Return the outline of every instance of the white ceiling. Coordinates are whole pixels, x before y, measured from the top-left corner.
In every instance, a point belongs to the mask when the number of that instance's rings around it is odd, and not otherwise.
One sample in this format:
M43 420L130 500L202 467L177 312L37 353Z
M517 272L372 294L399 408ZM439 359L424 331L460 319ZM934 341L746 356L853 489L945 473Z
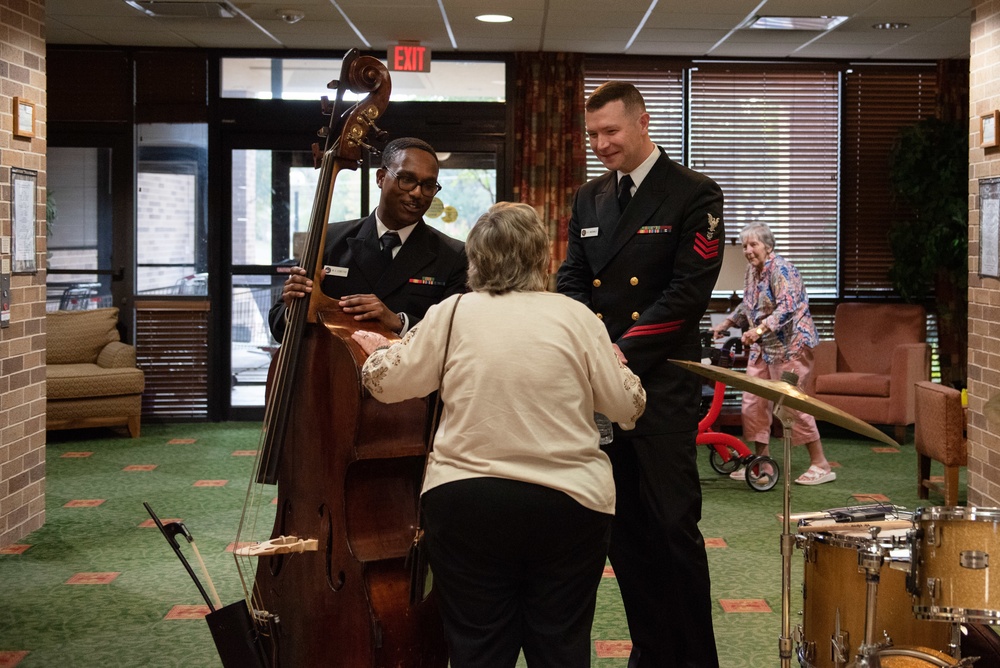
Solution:
M755 58L805 58L863 60L931 60L969 57L972 0L256 0L218 0L236 7L240 15L234 18L152 18L125 4L124 0L46 0L46 41L51 44L262 49L383 50L401 41L416 41L438 54L454 51L560 51L605 54L665 55L688 57ZM738 27L755 15L805 16L840 15L850 18L829 32L749 30ZM485 24L474 19L483 12L508 14L515 19L509 24ZM280 19L281 10L296 10L306 16L292 25ZM908 30L874 30L873 23L906 22Z

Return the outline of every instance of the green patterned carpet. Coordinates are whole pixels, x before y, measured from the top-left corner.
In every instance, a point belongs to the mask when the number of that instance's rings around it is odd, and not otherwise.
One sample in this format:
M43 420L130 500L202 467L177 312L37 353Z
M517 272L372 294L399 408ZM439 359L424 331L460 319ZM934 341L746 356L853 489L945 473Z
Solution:
M234 539L254 459L244 452L257 448L260 427L253 423L145 425L141 439L130 439L110 430L50 433L47 460L47 525L0 553L0 668L145 666L190 668L221 665L204 619L174 607L205 604L175 555L156 528L140 526L149 519L142 505L146 500L163 520L181 519L193 536L224 604L243 597L235 562L226 549ZM709 544L717 642L723 668L771 668L778 665L778 640L781 629L780 484L772 491L759 493L710 469L707 451L700 457L705 503L701 528ZM792 486L792 513L856 504L858 495L884 495L893 503L909 508L942 503L940 497L918 504L913 440L899 451L879 452L879 444L850 438L850 434L825 425L827 458L839 464L837 481L817 487ZM594 634L593 667L625 668L629 639L615 580L610 572L601 585ZM792 558L792 625L799 623L803 564L800 550ZM808 460L804 449L793 451L793 475L805 470ZM200 575L194 554L182 539L182 550ZM683 607L684 601L664 601L664 605ZM179 611L181 619L167 619L172 610Z

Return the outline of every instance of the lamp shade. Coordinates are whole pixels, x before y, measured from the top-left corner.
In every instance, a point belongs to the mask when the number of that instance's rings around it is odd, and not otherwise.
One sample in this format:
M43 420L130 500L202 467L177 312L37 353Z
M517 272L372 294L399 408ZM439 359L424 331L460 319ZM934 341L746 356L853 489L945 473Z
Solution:
M722 266L715 287L715 291L723 291L727 293L737 293L742 294L744 287L744 281L747 263L737 236L726 240Z

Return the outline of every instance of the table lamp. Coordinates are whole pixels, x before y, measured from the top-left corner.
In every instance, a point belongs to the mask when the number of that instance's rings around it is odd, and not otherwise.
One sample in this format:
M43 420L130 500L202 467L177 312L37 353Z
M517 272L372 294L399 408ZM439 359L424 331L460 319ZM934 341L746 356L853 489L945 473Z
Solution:
M739 305L744 287L744 280L747 264L738 236L725 240L725 246L722 266L715 287L715 291L724 291L730 294L730 312Z

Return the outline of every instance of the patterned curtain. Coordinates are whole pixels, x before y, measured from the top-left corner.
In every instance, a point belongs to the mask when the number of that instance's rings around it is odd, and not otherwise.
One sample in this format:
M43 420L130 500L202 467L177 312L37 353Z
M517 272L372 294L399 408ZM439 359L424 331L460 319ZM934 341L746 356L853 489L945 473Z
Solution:
M516 200L534 206L549 229L553 273L565 258L573 195L586 178L586 142L584 122L584 107L583 55L575 53L515 53L514 134L519 153L514 158L513 192Z

